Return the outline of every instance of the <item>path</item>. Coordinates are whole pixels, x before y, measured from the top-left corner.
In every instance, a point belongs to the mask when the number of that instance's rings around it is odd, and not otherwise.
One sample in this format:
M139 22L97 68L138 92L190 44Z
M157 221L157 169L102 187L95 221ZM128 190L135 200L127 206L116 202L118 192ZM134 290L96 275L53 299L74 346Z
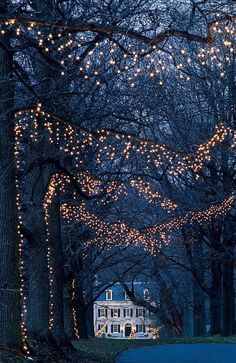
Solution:
M215 344L185 344L165 345L161 345L154 347L147 347L130 350L124 352L117 357L116 363L236 363L236 344Z

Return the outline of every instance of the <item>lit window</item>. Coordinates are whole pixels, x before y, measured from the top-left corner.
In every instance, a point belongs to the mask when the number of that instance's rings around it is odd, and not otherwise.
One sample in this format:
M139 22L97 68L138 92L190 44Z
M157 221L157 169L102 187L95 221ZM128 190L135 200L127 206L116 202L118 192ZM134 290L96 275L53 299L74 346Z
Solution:
M118 324L113 324L113 333L120 333L120 325Z
M112 290L107 290L106 293L106 300L112 300Z
M149 290L148 289L144 289L143 294L145 300L149 300L150 296Z
M120 309L111 309L111 317L120 317Z

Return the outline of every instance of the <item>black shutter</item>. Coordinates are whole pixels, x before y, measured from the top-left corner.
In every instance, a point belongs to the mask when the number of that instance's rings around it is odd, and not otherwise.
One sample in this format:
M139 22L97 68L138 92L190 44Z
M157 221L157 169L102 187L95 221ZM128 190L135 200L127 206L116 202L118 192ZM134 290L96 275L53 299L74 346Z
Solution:
M108 332L108 326L106 324L105 330L107 334Z
M118 309L118 317L120 317L120 309Z
M111 324L111 333L113 333L113 324Z
M130 309L130 315L132 318L133 314L133 309Z
M107 307L105 310L105 317L107 317Z
M113 309L111 309L111 317L113 317Z
M136 307L136 317L140 316L138 314L138 309Z
M145 325L143 325L143 332L145 333L146 332Z
M138 325L136 325L136 333L138 333Z
M100 317L100 308L98 308L98 317Z
M118 325L118 333L120 333L120 325Z
M126 317L126 309L124 307L124 317Z
M145 318L146 314L146 310L147 309L143 308L143 315Z

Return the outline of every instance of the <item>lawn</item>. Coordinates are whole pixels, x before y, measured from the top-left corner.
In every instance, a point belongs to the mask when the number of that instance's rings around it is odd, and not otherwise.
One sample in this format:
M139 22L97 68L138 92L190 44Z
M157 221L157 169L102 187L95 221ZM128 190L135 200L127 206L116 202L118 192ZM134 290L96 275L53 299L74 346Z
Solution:
M138 339L140 340L128 339L111 339L94 338L87 340L81 340L73 343L76 348L77 348L81 355L82 363L110 363L114 362L115 357L121 352L128 349L145 346L152 346L157 345L157 341L153 340L144 340Z
M94 338L87 340L82 340L78 342L74 342L75 347L77 348L81 355L81 362L86 363L113 363L117 355L124 350L138 347L147 346L152 346L160 344L173 344L190 343L188 344L197 343L236 343L236 336L228 337L212 336L204 336L206 337L188 338L174 338L154 340L133 340L111 339Z

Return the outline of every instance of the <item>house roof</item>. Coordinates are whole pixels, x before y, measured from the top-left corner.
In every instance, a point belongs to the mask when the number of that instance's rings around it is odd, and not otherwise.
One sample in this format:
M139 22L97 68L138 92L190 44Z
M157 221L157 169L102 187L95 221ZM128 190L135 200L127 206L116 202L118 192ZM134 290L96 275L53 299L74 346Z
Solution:
M136 295L141 297L142 299L145 288L146 290L147 288L150 294L150 298L152 298L152 296L157 295L157 286L155 283L151 282L135 282L133 286L134 286L134 291ZM125 291L123 287L120 283L116 283L108 290L112 290L112 301L125 301ZM103 292L97 300L98 301L105 301L106 299L106 292ZM131 283L127 283L127 284L131 290L132 285Z

